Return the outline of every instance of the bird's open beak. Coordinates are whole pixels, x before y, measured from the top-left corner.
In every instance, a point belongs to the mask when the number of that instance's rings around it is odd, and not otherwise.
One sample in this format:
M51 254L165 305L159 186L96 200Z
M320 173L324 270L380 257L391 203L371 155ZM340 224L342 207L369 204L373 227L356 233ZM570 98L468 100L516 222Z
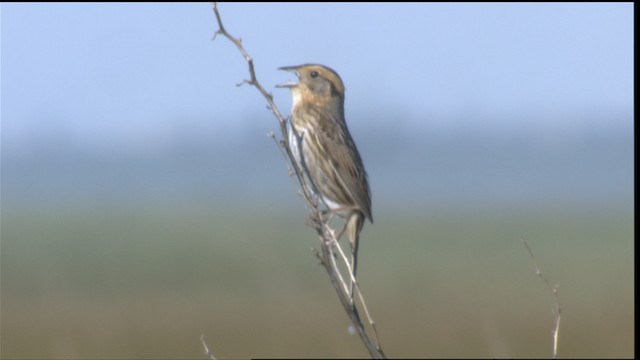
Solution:
M298 85L298 83L294 81L289 81L284 83L276 85L276 87L281 88L292 88ZM277 69L290 72L294 72L299 78L299 76L297 72L298 66L288 66L284 67L281 67Z

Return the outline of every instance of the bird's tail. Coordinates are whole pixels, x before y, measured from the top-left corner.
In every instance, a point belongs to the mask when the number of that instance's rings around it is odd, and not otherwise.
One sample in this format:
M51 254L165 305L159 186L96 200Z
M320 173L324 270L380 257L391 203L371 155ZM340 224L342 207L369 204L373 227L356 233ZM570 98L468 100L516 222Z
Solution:
M363 227L365 219L363 214L355 210L350 216L347 221L346 228L349 241L351 248L352 254L351 259L351 263L352 277L350 277L350 297L352 306L354 302L354 292L357 267L357 261L359 241L359 235Z

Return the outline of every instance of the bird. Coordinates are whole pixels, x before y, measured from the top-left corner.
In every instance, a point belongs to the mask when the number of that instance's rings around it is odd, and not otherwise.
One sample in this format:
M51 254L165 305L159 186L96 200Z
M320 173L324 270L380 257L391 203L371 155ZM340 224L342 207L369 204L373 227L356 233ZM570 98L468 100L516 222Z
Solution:
M293 100L288 134L289 142L295 161L309 183L309 190L333 213L346 220L344 227L340 232L338 239L346 232L351 249L351 270L352 274L350 295L353 302L353 290L357 267L357 261L360 233L367 219L373 224L370 188L366 171L362 159L346 123L344 113L345 87L338 73L327 66L316 64L302 64L304 65L279 67L279 70L293 72L298 78L298 82L287 82L276 86L290 89Z

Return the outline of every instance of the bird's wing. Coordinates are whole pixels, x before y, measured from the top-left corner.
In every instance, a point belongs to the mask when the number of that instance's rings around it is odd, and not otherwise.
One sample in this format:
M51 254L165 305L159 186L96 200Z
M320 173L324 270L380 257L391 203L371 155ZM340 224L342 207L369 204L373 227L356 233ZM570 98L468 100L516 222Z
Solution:
M330 115L324 115L331 119L322 119L320 129L316 132L319 142L325 147L329 157L329 162L332 174L336 178L342 189L364 214L368 218L372 221L371 206L371 199L367 176L361 157L344 121L339 121ZM329 122L338 126L325 126Z

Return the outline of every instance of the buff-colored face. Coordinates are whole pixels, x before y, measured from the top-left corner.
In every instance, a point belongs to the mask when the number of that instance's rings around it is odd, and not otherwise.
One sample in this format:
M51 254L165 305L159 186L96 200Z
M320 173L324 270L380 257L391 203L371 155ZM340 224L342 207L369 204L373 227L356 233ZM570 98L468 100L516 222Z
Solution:
M343 101L345 89L342 80L336 72L326 66L313 64L306 64L304 65L279 68L282 70L293 72L297 75L299 82L288 82L277 86L291 88L294 104L295 104L303 97L313 102Z

